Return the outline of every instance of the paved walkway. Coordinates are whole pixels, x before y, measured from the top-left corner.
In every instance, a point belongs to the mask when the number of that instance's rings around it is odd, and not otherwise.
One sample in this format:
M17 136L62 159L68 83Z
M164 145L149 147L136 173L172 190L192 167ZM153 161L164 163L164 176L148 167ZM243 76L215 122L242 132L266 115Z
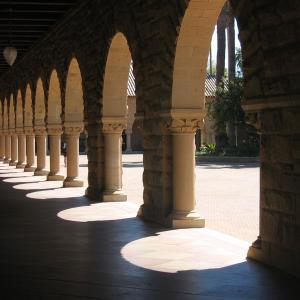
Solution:
M258 164L229 164L201 164L196 167L196 193L198 209L200 213L206 220L206 227L225 233L246 241L253 242L256 238L258 234L259 198L259 168ZM142 154L123 154L123 180L124 190L128 197L128 201L137 205L136 210L142 204L143 194L143 188L142 177L143 171ZM25 180L23 177L19 179L13 178L5 181L20 183L14 187L20 189L34 189L36 191L29 194L30 197L45 197L43 189L61 187L61 182L40 182L40 180L45 180L45 178L32 178L31 176ZM87 159L85 155L80 155L80 176L85 182L85 186L87 186ZM80 189L66 190L63 192L67 194L71 192L76 196L84 195L85 188ZM65 169L62 164L62 174L65 174ZM25 173L19 170L13 170L17 172ZM46 163L49 165L49 156ZM39 188L43 191L38 192Z
M299 292L297 281L274 270L245 259L249 243L234 238L206 228L196 229L169 230L150 223L146 223L135 217L137 205L131 202L117 203L101 203L91 204L82 194L84 188L61 188L61 182L46 182L43 176L32 177L32 173L25 173L17 169L0 164L0 276L1 280L0 299L83 299L162 300L166 299L183 300L237 300L294 299Z

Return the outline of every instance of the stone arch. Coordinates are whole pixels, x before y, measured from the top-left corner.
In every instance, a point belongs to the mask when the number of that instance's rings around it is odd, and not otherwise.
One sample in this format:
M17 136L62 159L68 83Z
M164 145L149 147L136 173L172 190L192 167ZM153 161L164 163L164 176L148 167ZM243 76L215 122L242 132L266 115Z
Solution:
M129 70L130 70L131 54L128 45L127 40L123 34L119 32L113 38L110 46L105 69L103 91L103 114L102 114L104 118L118 117L124 118L127 113L127 89Z
M33 124L33 113L32 100L32 96L31 89L29 84L27 84L25 93L25 97L24 114L24 127L32 128Z
M45 107L45 99L43 85L41 78L39 78L37 82L36 89L35 101L34 114L34 126L37 127L44 127L45 125L45 114L46 116Z
M24 116L23 112L22 95L20 89L17 94L16 107L16 128L21 129L23 129L24 125Z
M53 70L50 77L49 90L47 106L47 124L50 125L61 125L61 117L62 111L61 98L61 94L60 85L58 77L56 70Z
M16 124L16 116L14 102L13 95L12 93L10 97L9 108L9 129L11 130L15 130Z
M190 0L182 21L177 43L173 72L172 101L171 109L198 109L203 110L205 102L204 96L204 92L206 73L207 60L213 31L219 14L226 0L208 1L204 1Z
M77 61L74 57L70 63L67 75L66 88L65 100L64 115L64 121L65 125L72 123L78 123L79 125L83 125L84 115L83 91L82 88L82 79L80 69Z

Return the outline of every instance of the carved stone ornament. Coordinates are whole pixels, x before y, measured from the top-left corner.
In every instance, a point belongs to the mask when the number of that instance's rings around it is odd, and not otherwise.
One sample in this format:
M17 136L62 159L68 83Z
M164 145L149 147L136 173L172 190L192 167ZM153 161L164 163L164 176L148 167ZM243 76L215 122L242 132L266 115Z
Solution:
M83 127L81 126L74 126L72 127L64 127L64 133L67 135L76 135L76 136L78 135L79 136L83 129Z
M37 126L34 128L34 132L36 136L41 136L46 135L47 131L46 133L46 128L43 126Z
M47 131L48 135L61 135L62 133L62 126L60 125L47 125Z
M32 127L25 127L24 130L25 135L31 136L34 135L34 131Z
M22 128L16 128L16 133L18 136L23 135L24 135L24 129Z
M166 120L165 119L164 126L167 130L173 134L188 133L195 133L197 129L202 128L204 122L198 119L190 119L186 118L182 119L172 119L170 118Z
M162 122L163 131L167 134L171 133L172 134L195 133L197 129L203 128L205 113L200 109L173 109L166 112L161 112Z
M123 130L126 129L126 119L122 118L103 118L102 121L102 132L105 134L122 134Z
M253 126L257 129L258 133L261 131L261 114L258 112L247 112L246 115L246 123L247 123Z

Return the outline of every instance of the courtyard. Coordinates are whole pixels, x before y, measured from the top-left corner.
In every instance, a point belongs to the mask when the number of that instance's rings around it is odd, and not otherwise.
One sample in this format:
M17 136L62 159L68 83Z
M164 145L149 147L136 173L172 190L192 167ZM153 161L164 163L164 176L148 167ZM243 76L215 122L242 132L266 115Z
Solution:
M201 216L206 219L206 227L251 243L257 238L258 232L259 206L259 165L255 163L249 163L243 164L235 163L231 164L213 163L202 163L196 165L196 191L197 207ZM81 178L85 183L83 188L58 189L62 187L62 181L46 181L46 176L37 176L33 177L31 172L25 173L21 170L10 167L11 171L1 170L0 177L7 177L6 172L14 172L9 174L9 178L4 179L5 182L15 183L14 188L28 191L27 197L40 198L53 197L52 189L55 189L55 194L64 197L79 197L84 195L87 184L87 180L88 172L86 155L80 155L80 161L79 174ZM127 201L131 204L133 209L137 212L139 207L143 202L143 158L142 154L123 154L123 186L124 192L127 196ZM61 174L67 174L63 164L63 157L61 157ZM49 167L49 156L47 156L47 167ZM91 209L88 213L95 214Z

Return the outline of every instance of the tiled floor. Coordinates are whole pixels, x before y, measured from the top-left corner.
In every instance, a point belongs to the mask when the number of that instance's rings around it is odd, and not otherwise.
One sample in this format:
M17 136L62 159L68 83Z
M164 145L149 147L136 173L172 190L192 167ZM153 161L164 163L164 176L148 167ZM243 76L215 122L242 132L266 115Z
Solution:
M299 291L299 282L292 278L274 270L245 259L248 243L208 229L170 230L146 223L135 217L137 206L131 203L91 203L82 196L82 189L62 189L61 183L45 182L43 177L34 177L0 164L0 272L1 280L0 299L178 299L230 300L251 299L298 299Z

